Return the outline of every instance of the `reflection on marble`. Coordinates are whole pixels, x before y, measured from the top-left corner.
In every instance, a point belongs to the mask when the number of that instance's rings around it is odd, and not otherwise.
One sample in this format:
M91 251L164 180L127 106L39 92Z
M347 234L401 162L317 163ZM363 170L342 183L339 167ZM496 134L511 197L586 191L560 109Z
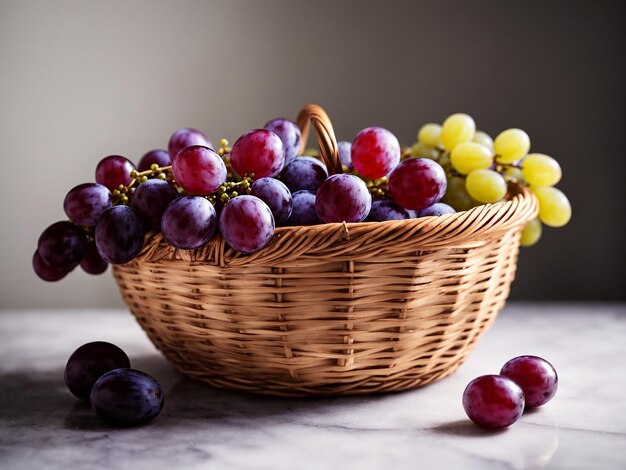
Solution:
M387 395L312 399L268 398L214 389L180 376L156 351L128 313L119 311L53 312L0 312L0 468L5 469L126 469L184 468L249 469L379 469L438 468L442 469L559 468L601 469L626 468L626 373L623 365L626 352L626 305L562 305L512 304L504 311L465 364L452 377L418 390ZM68 357L75 347L92 340L110 340L126 350L134 367L153 374L162 384L167 395L163 414L148 426L132 429L114 429L100 422L86 405L75 400L64 387L62 370ZM553 362L561 378L556 398L542 409L527 413L508 430L489 433L468 422L461 405L461 393L471 378L488 373L496 373L506 360L520 354L538 354Z

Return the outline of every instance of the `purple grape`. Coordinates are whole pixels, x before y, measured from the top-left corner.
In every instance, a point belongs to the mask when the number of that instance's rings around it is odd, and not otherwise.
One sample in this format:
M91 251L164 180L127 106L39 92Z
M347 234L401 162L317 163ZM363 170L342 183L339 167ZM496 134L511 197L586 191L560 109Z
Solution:
M161 227L161 219L164 212L169 204L178 197L178 191L165 181L157 179L151 179L140 184L135 191L133 202L133 206L144 222L151 230L160 231Z
M276 118L265 124L264 128L278 135L282 142L285 150L285 165L288 165L297 155L300 146L301 136L300 128L292 121L282 118Z
M478 425L487 428L501 428L509 426L519 419L524 409L525 398L522 389L513 381L505 377L497 375L485 375L475 379L468 384L463 394L463 406L469 418Z
M324 181L318 190L316 198L316 208L318 215L322 221L327 223L342 222L361 222L366 218L370 211L372 203L372 197L364 181L356 176L348 174L338 174L330 176L326 181Z
M291 193L285 184L278 180L270 177L266 177L255 181L251 187L251 194L257 197L266 203L272 212L276 225L284 225L290 217L292 210L292 197Z
M159 149L148 151L139 161L138 168L139 172L150 170L152 164L156 164L160 167L163 167L171 165L171 159L169 153L165 150Z
M500 374L514 381L524 392L526 408L532 408L541 406L553 398L558 388L558 376L553 366L547 361L539 357L526 355L517 357L508 361L503 367Z
M45 281L52 282L58 281L66 276L73 268L73 266L69 268L57 268L47 265L43 260L39 254L38 250L36 250L33 256L32 263L33 269L39 278Z
M340 162L342 166L346 167L347 172L351 172L354 168L351 157L351 149L352 143L345 141L339 141L338 144L338 153Z
M113 344L106 342L99 341L85 344L81 346L73 352L69 359L65 368L64 379L69 390L78 398L87 401L89 401L92 388L98 379L104 374L112 370L120 368L130 368L130 363L129 358L123 350Z
M279 136L268 130L264 129L257 129L248 132L241 136L235 143L232 148L230 159L232 169L239 175L254 174L255 178L268 177L272 177L278 175L285 165L285 150L282 142Z
M177 183L190 193L197 195L209 195L216 191L227 179L227 169L223 160L218 154L208 147L195 145L187 147L180 151L174 159L172 165L172 171Z
M217 226L217 215L214 207L206 198L198 196L187 196L176 199L170 203L163 214L161 221L161 229L166 240L172 245L180 249L195 249L205 245L215 234Z
M397 138L389 131L383 128L377 127L371 127L362 130L358 133L353 142L351 148L351 160L356 170L362 175L371 179L378 179L389 174L400 161L401 153L400 145Z
M314 192L306 190L302 190L292 193L292 213L288 221L287 225L292 226L316 225L322 223L316 211L316 196Z
M294 159L290 164L285 167L280 176L282 180L292 193L302 190L316 191L320 186L328 177L327 169L323 162L315 158L307 156L301 156Z
M99 253L106 262L113 264L123 264L128 262L138 255L142 248L145 233L142 221L140 217L132 207L120 205L107 209L101 216L95 228L95 242Z
M177 154L184 148L195 145L198 145L214 149L212 144L203 133L195 129L189 128L182 128L173 133L168 144L168 151L171 161L173 162Z
M69 218L76 224L91 227L95 226L99 217L103 211L112 205L112 198L111 193L107 187L101 184L95 183L85 183L75 187L68 192L64 201L64 209Z
M267 204L257 197L249 195L243 195L230 200L222 210L219 221L219 228L226 242L233 248L243 253L253 253L265 247L273 237L275 227L273 215Z
M132 180L130 174L135 168L134 164L125 157L117 155L111 155L101 160L97 166L95 176L96 182L105 186L111 191L116 189L121 185L127 186Z
M451 207L447 204L439 202L432 205L416 212L415 218L421 217L432 216L436 216L436 217L447 214L453 214L457 212Z
M108 264L107 262L103 260L99 253L95 244L96 243L92 241L87 244L85 255L80 263L81 268L86 272L93 275L97 275L101 274L107 270Z
M439 201L443 196L446 190L447 184L446 174L442 167L436 162L432 160L424 158L411 158L403 161L394 168L389 177L389 188L392 198L403 208L415 210L420 210L430 206Z
M126 368L119 368L108 372L98 379L91 390L90 401L93 409L98 416L107 423L118 426L134 426L144 424L158 416L164 405L164 394L161 386L152 376L137 370Z
M61 221L53 224L44 230L38 241L38 252L45 264L55 268L73 268L80 262L84 255L86 246L86 238L85 234L78 226L66 221Z
M390 200L377 200L372 203L371 209L365 221L378 221L376 222L391 220L401 220L410 218L408 211L400 207L394 202Z

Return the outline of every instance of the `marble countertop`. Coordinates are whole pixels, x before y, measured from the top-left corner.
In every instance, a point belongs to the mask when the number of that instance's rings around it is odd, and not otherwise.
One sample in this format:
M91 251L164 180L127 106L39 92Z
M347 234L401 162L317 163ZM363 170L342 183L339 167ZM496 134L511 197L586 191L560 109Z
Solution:
M180 376L153 347L129 313L122 311L0 311L0 468L5 469L188 469L386 469L430 468L447 469L514 469L535 468L626 469L626 304L509 304L480 342L465 364L451 377L421 389L397 394L319 399L286 399L262 397L214 389ZM63 384L63 368L71 352L82 343L97 340L111 341L121 347L130 355L132 366L154 375L164 385L166 404L161 416L145 427L117 430L100 422L85 405L73 398ZM543 408L527 413L507 431L484 432L467 420L460 401L465 385L478 374L497 373L505 360L521 354L540 355L553 363L561 379L556 397Z

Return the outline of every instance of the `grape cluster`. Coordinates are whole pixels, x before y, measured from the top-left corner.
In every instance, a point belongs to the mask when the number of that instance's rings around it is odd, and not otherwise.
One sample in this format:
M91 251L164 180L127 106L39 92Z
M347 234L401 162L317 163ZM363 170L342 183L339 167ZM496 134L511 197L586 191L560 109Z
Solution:
M552 227L561 227L568 223L571 217L571 206L567 198L561 191L553 187L561 180L561 167L555 159L540 153L530 153L530 138L523 130L514 128L502 131L494 140L486 133L476 129L474 120L467 114L458 113L448 117L442 124L429 123L421 127L417 135L417 141L404 155L437 161L445 169L448 185L443 200L457 210L462 211L484 203L493 203L502 200L507 192L507 182L515 182L529 187L539 201L539 216L527 224L522 232L521 241L522 246L532 246L541 238L542 224Z
M41 234L32 262L35 272L44 280L56 282L79 265L89 274L101 274L111 264L127 263L141 253L146 233L161 231L165 240L175 248L188 250L200 248L219 233L233 250L251 254L265 247L273 237L276 226L291 226L330 223L397 220L444 215L468 209L478 204L500 201L507 193L507 180L528 184L540 202L539 219L529 222L522 235L522 244L531 245L539 238L542 223L551 226L562 226L570 219L571 211L567 198L554 187L562 175L558 162L543 154L528 154L530 143L527 134L517 128L504 131L494 141L484 132L476 131L473 119L466 114L453 114L441 125L428 123L419 130L417 143L410 149L402 149L397 139L390 131L380 127L371 127L361 130L352 142L338 142L338 155L344 173L330 175L326 166L314 153L298 156L302 138L299 127L289 119L279 118L267 122L264 128L251 130L237 139L232 147L223 138L215 148L202 132L189 128L180 129L171 136L166 150L151 150L142 157L137 167L124 156L112 155L101 160L96 167L95 181L78 185L67 193L63 207L70 221L55 222Z

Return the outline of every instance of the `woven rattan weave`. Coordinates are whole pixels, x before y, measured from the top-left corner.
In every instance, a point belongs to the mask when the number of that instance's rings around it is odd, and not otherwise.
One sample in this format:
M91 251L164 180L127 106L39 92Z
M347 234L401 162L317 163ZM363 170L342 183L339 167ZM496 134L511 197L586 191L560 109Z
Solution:
M451 215L396 221L277 228L275 237L265 249L247 256L230 249L219 236L201 249L190 251L178 250L167 244L160 234L149 233L142 253L130 263L113 267L114 275L128 306L151 340L182 373L219 387L286 396L348 394L403 390L418 387L454 373L505 303L515 273L521 228L538 213L536 199L520 186L511 186L507 200ZM310 121L315 129L322 156L331 173L339 171L336 140L329 119L320 107L308 105L297 119L306 136Z

